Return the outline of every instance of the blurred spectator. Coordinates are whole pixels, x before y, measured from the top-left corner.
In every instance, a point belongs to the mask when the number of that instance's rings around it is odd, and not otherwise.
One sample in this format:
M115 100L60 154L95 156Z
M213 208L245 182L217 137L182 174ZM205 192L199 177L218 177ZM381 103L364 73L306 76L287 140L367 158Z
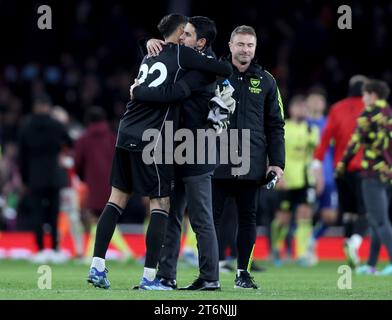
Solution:
M285 138L286 164L285 173L278 185L281 191L279 208L271 226L272 251L275 264L281 264L280 255L282 240L287 239L287 250L288 256L294 257L291 240L295 235L296 245L296 256L300 264L307 264L306 251L312 232L312 216L313 214L312 205L315 201L314 185L317 183L309 173L308 167L312 159L313 151L317 144L318 140L318 129L309 125L306 120L307 110L306 100L304 96L294 96L290 102L289 107L289 113L290 119L286 120L285 129Z
M71 145L72 142L64 126L60 123L52 118L50 113L52 104L48 95L41 95L34 98L33 113L26 121L21 128L19 140L19 164L24 188L31 198L31 214L34 221L34 230L39 253L33 258L33 262L44 263L48 261L59 262L63 260L62 256L58 251L58 242L57 223L59 208L59 190L66 185L66 178L59 162L59 155L64 145ZM52 239L52 247L53 251L44 252L43 229L45 221L49 222Z
M19 199L19 195L21 187L21 178L19 173L19 169L17 165L17 145L14 143L9 143L5 145L3 154L0 154L0 220L3 220L4 228L7 230L16 230L16 218Z
M316 192L317 194L317 202L315 208L316 212L315 212L317 221L315 225L308 249L307 258L309 264L313 265L317 262L316 249L316 241L324 234L328 227L336 222L337 218L337 193L334 179L333 156L333 148L331 145L324 158L323 165L323 169L322 173L318 171L312 172L313 175L321 174L318 178L320 182L317 186ZM308 115L307 120L310 126L317 126L320 137L324 130L327 120L325 115L326 107L326 92L321 88L316 87L311 89L310 93L307 98Z
M88 126L86 131L76 143L75 154L75 168L77 173L82 180L86 182L88 190L87 203L88 214L90 229L90 236L89 243L87 248L86 257L91 257L93 254L94 243L97 221L106 204L106 200L110 195L109 177L116 140L116 136L110 128L104 110L100 107L90 107L87 114L87 118ZM117 227L112 239L112 241L122 253L125 259L132 257L133 255Z

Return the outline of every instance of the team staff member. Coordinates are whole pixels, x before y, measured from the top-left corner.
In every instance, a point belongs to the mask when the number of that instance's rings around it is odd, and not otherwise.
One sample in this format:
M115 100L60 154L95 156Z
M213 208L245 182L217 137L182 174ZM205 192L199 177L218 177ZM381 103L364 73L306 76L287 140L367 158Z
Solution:
M265 179L267 173L274 171L279 179L283 174L285 162L284 127L283 107L282 102L277 84L273 76L255 61L255 54L257 37L255 31L252 27L243 25L235 28L231 35L229 45L231 53L229 58L233 66L233 73L229 80L234 89L233 97L236 101L236 110L231 118L229 129L250 129L250 157L242 161L249 161L250 169L246 175L232 176L232 169L237 167L231 163L219 166L214 172L212 193L213 197L213 210L215 227L218 231L226 198L232 195L236 198L238 210L238 223L237 246L238 250L237 273L235 281L235 288L258 288L248 271L256 238L256 199L259 183ZM238 140L237 151L240 157L241 135ZM217 232L219 244L219 232Z

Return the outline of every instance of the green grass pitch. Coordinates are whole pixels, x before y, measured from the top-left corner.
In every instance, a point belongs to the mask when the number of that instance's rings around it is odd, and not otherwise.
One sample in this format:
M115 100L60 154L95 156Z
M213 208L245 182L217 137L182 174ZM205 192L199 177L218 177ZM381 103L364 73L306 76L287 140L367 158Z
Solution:
M338 262L322 262L317 267L305 268L292 264L287 264L277 268L268 263L262 264L268 268L266 272L253 274L257 283L262 287L258 290L239 290L233 288L234 273L227 273L221 274L222 291L218 292L192 292L176 291L164 292L138 291L129 289L134 285L138 283L143 269L138 263L107 262L109 272L108 276L111 282L111 288L107 290L94 288L85 281L89 266L72 262L61 265L51 265L52 275L52 289L47 290L38 289L38 279L43 274L38 273L38 266L25 261L18 261L0 260L0 299L16 299L20 300L39 299L49 299L72 300L76 299L91 300L101 299L160 300L218 300L222 299L226 300L253 299L259 300L282 299L292 300L297 299L375 299L392 299L391 277L369 276L358 276L352 273L352 289L342 290L338 288L338 278L343 275L338 273L338 267L344 263ZM188 285L198 274L197 269L179 264L178 281L180 286Z

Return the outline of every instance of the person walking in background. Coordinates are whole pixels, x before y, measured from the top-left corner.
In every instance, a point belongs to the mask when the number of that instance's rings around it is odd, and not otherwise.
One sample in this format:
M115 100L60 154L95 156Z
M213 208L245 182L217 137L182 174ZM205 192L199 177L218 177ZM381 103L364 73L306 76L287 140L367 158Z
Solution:
M321 137L321 140L314 153L314 160L312 163L313 172L320 171L315 175L322 175L322 163L331 144L334 143L334 168L337 164L341 160L348 144L355 129L357 119L364 109L364 105L362 99L362 86L367 79L364 75L354 75L349 82L349 90L348 97L332 105L327 118L327 122ZM363 149L359 149L343 174L336 178L336 182L338 194L339 210L342 217L345 235L345 242L344 246L345 252L349 265L354 268L359 264L358 250L362 242L362 237L367 228L366 218L361 189L361 180L360 173L363 154Z
M33 262L40 263L44 263L49 261L56 262L61 262L65 259L59 251L58 242L58 234L57 225L59 209L59 195L60 189L66 186L66 175L59 162L59 157L64 145L72 146L72 141L67 132L65 127L51 116L51 109L52 105L50 97L46 95L35 96L33 107L33 113L21 127L19 138L19 163L22 180L24 187L24 192L28 193L31 199L31 213L34 220L34 229L36 241L39 251L33 258ZM52 241L52 250L44 251L43 230L43 226L46 221L49 222Z
M93 253L98 218L106 204L106 200L110 194L110 186L107 182L109 178L112 161L114 153L114 146L116 139L115 133L111 130L107 121L105 112L101 107L95 106L89 109L87 113L87 120L88 126L86 131L77 141L75 147L75 169L80 179L86 183L88 191L86 205L90 232L87 247L86 257L91 257ZM112 242L120 251L124 260L133 258L133 254L117 226L112 238Z
M337 167L337 174L342 175L361 146L364 146L364 155L361 172L362 178L362 194L364 201L371 232L371 248L367 263L357 269L357 273L362 274L375 274L377 261L381 247L381 245L385 245L389 256L389 264L378 274L382 275L392 275L392 227L389 218L388 209L392 187L392 110L386 100L389 96L390 90L388 86L385 82L376 80L370 80L363 85L363 100L365 105L365 109L358 119L356 129L352 137L342 160Z

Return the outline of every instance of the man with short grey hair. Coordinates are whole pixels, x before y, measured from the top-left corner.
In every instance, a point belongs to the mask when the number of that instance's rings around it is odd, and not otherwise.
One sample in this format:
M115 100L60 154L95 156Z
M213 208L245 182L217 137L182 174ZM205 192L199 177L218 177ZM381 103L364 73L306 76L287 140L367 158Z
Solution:
M239 166L232 162L220 165L215 171L213 179L213 208L215 228L217 232L220 254L220 260L224 260L224 249L220 237L219 228L221 224L221 217L226 199L231 196L235 198L238 209L238 222L237 245L238 250L237 273L235 281L235 288L257 289L258 287L250 275L249 271L256 239L256 197L260 185L265 183L268 177L274 176L277 180L282 176L285 165L284 118L282 101L276 81L273 76L260 65L256 63L255 55L257 39L255 30L249 26L243 25L235 28L232 33L229 44L231 54L228 58L233 67L233 73L229 80L234 89L233 97L236 101L236 109L230 120L230 125L228 129L250 130L250 138L246 139L245 135L240 136L237 142L229 139L230 150L235 146L238 157L243 157L242 161L248 161L249 173L237 176L232 173ZM250 155L247 157L241 147L244 143L250 145Z

